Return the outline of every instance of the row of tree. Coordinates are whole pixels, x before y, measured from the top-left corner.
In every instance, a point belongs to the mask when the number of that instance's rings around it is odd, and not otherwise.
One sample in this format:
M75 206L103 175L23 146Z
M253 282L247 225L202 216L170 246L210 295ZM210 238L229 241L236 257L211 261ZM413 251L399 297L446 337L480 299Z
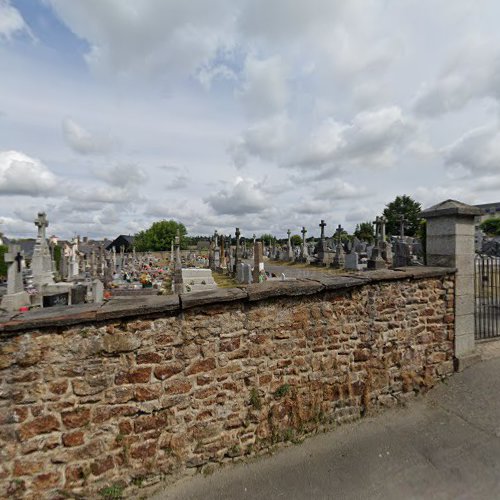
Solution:
M171 220L163 220L153 223L150 228L136 234L134 243L137 251L163 251L169 249L178 231L179 231L181 248L186 248L205 238L200 236L188 237L186 227L181 223ZM383 214L387 221L386 228L387 235L395 235L399 234L401 215L405 220L405 234L411 236L419 235L420 222L419 217L422 205L406 195L399 196L385 207ZM353 235L362 240L371 242L374 238L374 232L373 223L368 221L358 224ZM272 234L264 234L259 238L268 245L278 241ZM295 234L291 237L293 245L300 245L302 240L300 235ZM349 236L346 232L341 236L345 241Z

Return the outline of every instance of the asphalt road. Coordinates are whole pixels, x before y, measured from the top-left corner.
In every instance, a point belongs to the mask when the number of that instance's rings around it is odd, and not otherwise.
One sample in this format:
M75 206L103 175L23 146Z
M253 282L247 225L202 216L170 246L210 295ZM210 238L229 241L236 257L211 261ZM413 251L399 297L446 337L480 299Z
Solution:
M272 456L259 458L249 463L226 467L206 477L199 475L181 480L155 495L153 500L292 499L500 499L500 358L484 361L454 376L405 408L392 410L308 439L301 444L282 449Z

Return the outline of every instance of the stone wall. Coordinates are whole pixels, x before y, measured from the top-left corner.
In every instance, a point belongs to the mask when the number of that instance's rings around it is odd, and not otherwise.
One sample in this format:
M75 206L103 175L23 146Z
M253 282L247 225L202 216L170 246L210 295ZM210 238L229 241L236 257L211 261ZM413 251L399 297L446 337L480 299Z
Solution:
M426 268L343 277L268 284L175 297L151 297L138 301L82 306L4 318L0 322L0 497L51 497L78 493L91 497L119 492L124 487L130 492L146 478L154 478L185 468L204 467L254 454L278 442L293 440L322 428L356 419L368 412L403 401L453 372L454 271Z

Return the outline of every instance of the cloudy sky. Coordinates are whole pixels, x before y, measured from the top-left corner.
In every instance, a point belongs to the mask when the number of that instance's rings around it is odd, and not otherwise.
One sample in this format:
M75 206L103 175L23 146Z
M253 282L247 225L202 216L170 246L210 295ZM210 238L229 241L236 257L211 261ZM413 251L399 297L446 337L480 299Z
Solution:
M409 194L425 207L451 197L473 204L500 201L500 130L498 121L500 94L500 2L489 0L0 0L0 220L0 230L9 236L35 236L34 216L43 208L50 219L49 233L68 238L77 234L97 237L136 233L156 220L173 218L185 224L191 235L233 231L239 225L244 235L267 232L283 236L288 228L297 233L304 224L312 235L319 234L318 222L325 218L329 235L339 223L351 231L357 222L372 220L396 195Z

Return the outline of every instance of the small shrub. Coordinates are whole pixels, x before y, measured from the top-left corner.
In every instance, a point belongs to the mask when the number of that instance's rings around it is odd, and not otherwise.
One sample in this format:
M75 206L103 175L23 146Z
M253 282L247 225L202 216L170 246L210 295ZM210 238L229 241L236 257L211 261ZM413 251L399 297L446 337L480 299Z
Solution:
M289 393L290 389L290 385L288 384L283 384L282 386L278 387L274 393L274 397L279 399L285 396Z
M104 499L108 500L121 499L123 495L123 493L124 487L119 484L115 484L108 487L104 488L99 491L99 493Z
M257 410L259 410L262 408L262 404L258 390L256 388L252 388L250 392L250 403L253 408Z

